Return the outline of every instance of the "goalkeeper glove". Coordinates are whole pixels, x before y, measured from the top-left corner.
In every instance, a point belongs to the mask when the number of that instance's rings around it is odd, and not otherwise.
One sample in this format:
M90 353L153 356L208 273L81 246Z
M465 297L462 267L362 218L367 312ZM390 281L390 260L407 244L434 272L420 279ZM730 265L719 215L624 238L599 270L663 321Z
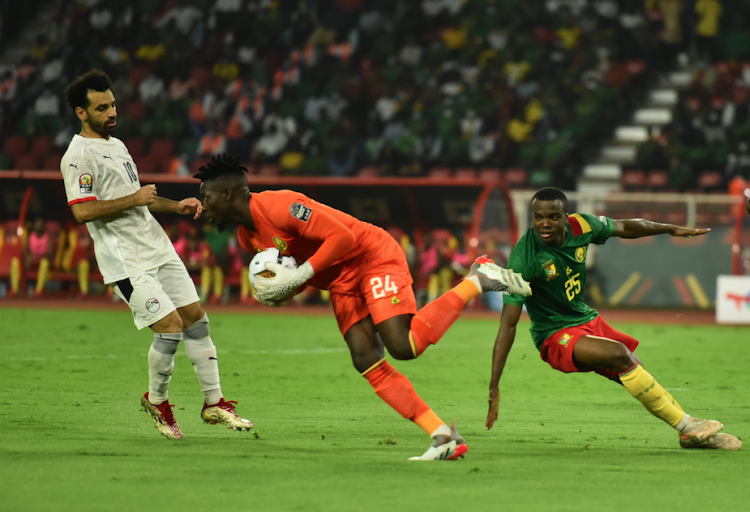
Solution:
M311 264L306 262L296 268L292 269L277 263L271 262L265 262L265 268L270 271L274 272L275 276L270 278L266 278L256 286L256 299L259 295L263 300L280 301L286 298L300 286L312 278L315 272Z

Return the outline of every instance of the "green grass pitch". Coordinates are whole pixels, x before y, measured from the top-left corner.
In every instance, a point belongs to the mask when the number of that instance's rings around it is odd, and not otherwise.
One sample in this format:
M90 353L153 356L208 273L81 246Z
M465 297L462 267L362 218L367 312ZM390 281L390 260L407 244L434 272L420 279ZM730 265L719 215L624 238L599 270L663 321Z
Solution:
M737 453L679 449L676 432L650 415L619 386L593 374L565 375L552 370L540 360L523 322L501 384L502 399L499 424L489 432L484 428L491 351L498 320L462 319L417 361L390 361L409 378L423 398L446 422L455 418L471 449L465 459L454 462L409 462L406 458L423 453L430 438L383 403L353 368L332 316L311 316L216 313L211 314L212 335L217 346L225 396L239 401L238 413L255 421L258 436L202 424L199 414L203 399L191 366L181 348L169 392L185 438L176 442L159 436L138 400L147 388L147 351L152 338L150 331L136 332L127 311L14 309L0 308L0 511L199 511L219 509L257 511L592 511L636 507L639 511L694 510L748 511L750 506L750 445ZM726 431L750 440L750 347L747 327L671 326L626 323L614 325L642 341L638 352L646 367L694 415L723 420Z

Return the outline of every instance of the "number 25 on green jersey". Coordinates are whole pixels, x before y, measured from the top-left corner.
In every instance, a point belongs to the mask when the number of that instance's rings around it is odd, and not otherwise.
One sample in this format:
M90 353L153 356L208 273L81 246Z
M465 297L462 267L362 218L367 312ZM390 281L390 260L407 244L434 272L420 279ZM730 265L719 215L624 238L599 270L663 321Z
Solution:
M569 301L572 301L575 297L581 290L581 283L579 279L580 272L571 276L565 283L565 288L567 297Z

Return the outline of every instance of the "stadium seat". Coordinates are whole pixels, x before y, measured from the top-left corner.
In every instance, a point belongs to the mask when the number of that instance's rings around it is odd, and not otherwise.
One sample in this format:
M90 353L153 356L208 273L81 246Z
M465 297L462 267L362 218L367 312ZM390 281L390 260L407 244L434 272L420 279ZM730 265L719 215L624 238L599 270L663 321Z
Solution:
M280 167L273 165L264 165L259 168L258 174L261 176L280 176Z
M446 167L437 167L429 170L428 175L429 178L438 179L449 179L451 176L451 169Z
M190 76L195 82L199 90L203 90L211 77L211 70L206 67L196 67L191 70Z
M59 171L61 162L62 155L53 153L53 154L47 156L43 163L42 168L47 171Z
M137 123L143 119L146 113L146 106L142 101L136 100L127 105L124 110L124 114L127 119L133 123Z
M14 161L21 156L27 152L28 145L25 137L15 135L17 136L11 136L6 139L3 145L3 152L7 155Z
M124 140L123 141L128 150L128 151L133 159L136 159L143 155L144 147L144 139L141 137L131 137Z
M643 191L646 185L646 175L644 171L639 169L631 169L627 170L623 170L621 177L621 185L624 191Z
M40 170L41 166L41 160L37 154L33 153L29 153L19 157L15 159L15 168L18 170Z
M140 84L144 80L149 76L150 72L149 68L144 66L137 66L139 67L134 67L129 71L128 79L131 83L134 89L137 90Z
M366 167L359 170L356 176L358 177L367 178L379 177L379 174L377 168L373 167Z
M509 169L505 171L505 180L508 186L515 189L521 188L525 188L527 184L528 180L528 176L526 170L521 168L516 168L514 169Z
M491 168L485 168L480 170L479 175L479 179L485 181L497 181L501 179L501 173L499 169Z
M141 155L138 159L134 159L136 164L139 175L148 174L161 173L162 171L159 160L155 158L149 154L150 155Z
M41 159L45 158L54 147L54 141L52 137L48 136L39 136L34 139L31 146L30 153L34 153Z
M718 171L702 171L698 177L698 187L701 192L709 192L724 191L725 189L723 182L722 174Z
M159 163L160 166L166 168L170 161L174 155L175 147L174 141L167 139L157 139L152 142L149 149L148 155Z
M472 168L458 168L455 172L454 176L456 179L475 180L477 179L477 171Z
M646 183L648 191L659 191L667 189L669 185L669 180L667 171L658 170L656 171L650 171L647 176Z

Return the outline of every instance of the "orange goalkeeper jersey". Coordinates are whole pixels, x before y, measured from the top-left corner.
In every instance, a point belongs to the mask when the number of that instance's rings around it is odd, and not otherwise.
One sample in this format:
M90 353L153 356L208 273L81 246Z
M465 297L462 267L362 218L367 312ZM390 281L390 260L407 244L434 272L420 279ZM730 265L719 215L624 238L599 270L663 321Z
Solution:
M251 231L241 225L238 229L238 241L243 248L253 253L272 247L278 248L281 254L294 256L299 265L308 260L315 271L315 275L307 284L320 289L330 289L338 284L356 279L358 271L355 265L348 265L364 253L372 251L376 254L383 251L383 236L390 237L384 230L345 213L311 199L303 194L289 190L254 192L250 199L250 209L256 231Z

